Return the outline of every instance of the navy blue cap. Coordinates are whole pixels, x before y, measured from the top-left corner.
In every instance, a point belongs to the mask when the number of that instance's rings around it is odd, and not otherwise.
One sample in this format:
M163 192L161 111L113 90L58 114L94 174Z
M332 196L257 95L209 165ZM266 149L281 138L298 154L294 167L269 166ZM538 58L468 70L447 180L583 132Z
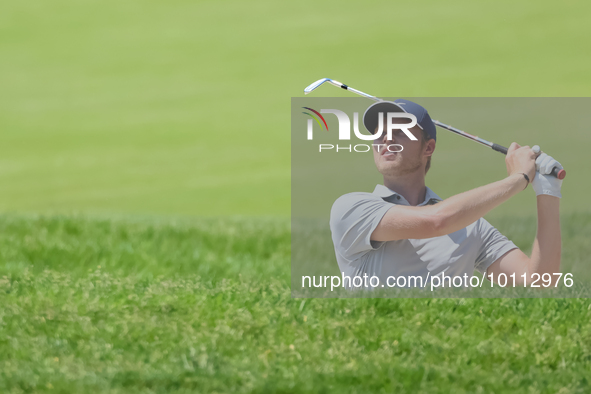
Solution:
M402 99L398 99L393 102L389 101L380 101L370 106L365 112L363 117L363 121L366 128L373 135L378 125L378 113L401 112L412 114L417 118L417 124L422 130L426 132L429 137L436 140L436 127L425 108L418 104L408 100Z

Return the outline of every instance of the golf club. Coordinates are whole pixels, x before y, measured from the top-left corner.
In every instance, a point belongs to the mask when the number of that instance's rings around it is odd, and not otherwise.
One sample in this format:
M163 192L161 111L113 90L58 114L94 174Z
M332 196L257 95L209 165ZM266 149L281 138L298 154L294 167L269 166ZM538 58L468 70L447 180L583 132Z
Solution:
M483 139L477 136L472 135L454 127L435 120L432 121L435 125L488 147L506 155L508 151L506 147L500 145ZM310 93L326 82L327 82L333 85L379 102L384 100L360 91L338 81L328 78L323 78L311 84L303 90L306 95ZM566 171L557 167L554 167L550 175L557 177L559 179L564 179L566 175Z

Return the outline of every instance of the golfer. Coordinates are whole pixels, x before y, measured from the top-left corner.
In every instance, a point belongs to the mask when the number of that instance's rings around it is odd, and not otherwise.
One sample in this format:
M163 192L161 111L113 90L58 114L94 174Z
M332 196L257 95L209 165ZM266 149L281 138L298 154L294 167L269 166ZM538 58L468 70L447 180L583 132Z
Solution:
M553 282L557 276L551 274L560 272L561 250L561 236L559 218L559 204L562 180L550 175L553 167L563 168L556 160L544 153L537 156L529 146L521 146L514 142L509 147L505 162L508 174L505 178L453 196L443 200L425 184L425 177L431 165L431 159L436 147L436 128L425 108L411 101L397 100L393 102L379 102L368 108L364 115L364 126L372 133L383 132L383 136L374 141L373 156L377 169L383 176L383 184L378 184L372 193L356 192L343 195L336 200L331 209L330 225L337 261L343 276L378 277L381 284L385 284L389 276L420 277L424 280L435 275L471 277L475 270L492 277L495 283L500 274L515 275L515 285L531 284L536 275L550 274ZM537 233L533 242L532 254L528 256L482 217L491 210L526 189L531 182L535 191L537 203ZM379 112L405 112L416 116L417 125L407 130L417 139L414 140L402 130L393 130L391 140L387 139L386 124L378 125ZM409 120L400 118L401 123Z

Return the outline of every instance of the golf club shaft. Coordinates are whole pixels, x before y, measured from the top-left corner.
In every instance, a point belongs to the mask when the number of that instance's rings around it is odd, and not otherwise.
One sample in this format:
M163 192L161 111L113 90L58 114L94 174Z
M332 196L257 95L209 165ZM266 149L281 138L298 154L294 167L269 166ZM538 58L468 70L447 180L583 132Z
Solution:
M326 81L333 85L339 87L343 89L348 90L364 97L372 99L376 101L382 101L382 100L376 97L360 91L356 89L352 88L347 85L335 80L331 80L329 79Z
M433 124L442 128L486 146L496 151L506 155L509 150L505 147L483 139L465 132L454 127L435 120L433 120ZM360 91L338 81L327 78L317 81L310 85L304 90L306 95L318 87L324 82L328 82L333 85L349 91L351 91L357 94L376 101L384 101L381 99ZM566 175L566 171L557 167L554 167L550 175L557 177L559 179L564 179Z
M504 154L505 156L509 150L507 148L498 144L487 141L477 136L472 135L456 128L445 124L436 120L432 120L434 124L440 127L459 135L472 140L476 142L489 147L496 151ZM562 170L555 166L549 174L562 180L565 176L565 173L561 175Z

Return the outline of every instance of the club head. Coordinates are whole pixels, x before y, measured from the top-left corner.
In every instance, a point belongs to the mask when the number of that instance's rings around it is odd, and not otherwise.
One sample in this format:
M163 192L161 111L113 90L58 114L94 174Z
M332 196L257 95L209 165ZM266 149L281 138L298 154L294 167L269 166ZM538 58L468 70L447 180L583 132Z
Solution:
M311 84L304 89L304 93L307 94L308 94L317 88L325 82L329 81L333 81L329 78L323 78Z

